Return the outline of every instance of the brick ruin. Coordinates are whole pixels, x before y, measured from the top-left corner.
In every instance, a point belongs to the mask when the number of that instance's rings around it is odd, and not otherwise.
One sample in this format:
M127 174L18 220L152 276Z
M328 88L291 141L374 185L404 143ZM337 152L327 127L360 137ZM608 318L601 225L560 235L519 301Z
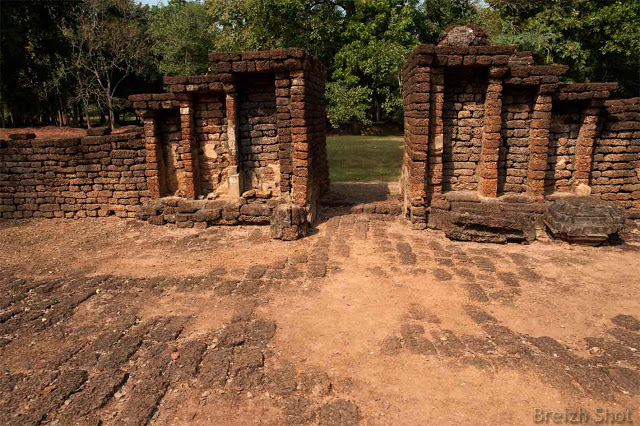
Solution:
M1 219L41 217L77 218L102 216L137 217L158 225L170 223L182 228L242 224L271 224L272 237L288 240L306 235L308 225L314 222L320 199L329 189L326 140L325 69L318 60L301 49L280 49L271 51L210 54L210 71L205 75L164 77L167 93L134 95L130 97L144 127L115 135L104 129L91 129L84 138L36 139L34 134L18 134L0 142L0 215ZM629 218L640 218L640 98L609 100L616 83L560 83L567 67L560 65L535 66L531 52L520 52L513 46L491 46L479 27L457 27L442 36L438 45L419 45L403 66L405 147L400 185L404 214L415 227L441 229L454 239L496 242L534 240L545 227L542 215L555 200L578 195L617 203ZM585 212L575 205L572 209L595 224L607 207ZM558 223L558 228L575 230L575 226ZM384 210L388 214L398 213L395 208Z
M207 75L164 77L170 93L131 96L136 112L143 119L147 166L147 181L152 202L144 204L141 217L157 224L169 222L185 227L243 223L270 223L272 217L279 218L280 224L274 224L274 237L288 239L303 235L305 224L314 220L320 196L327 191L329 185L325 130L324 67L317 59L300 49L280 49L269 51L210 54L210 67ZM288 206L279 215L273 216L274 209L284 205Z
M415 227L442 229L453 239L485 241L532 241L542 226L541 215L553 200L563 197L580 195L615 202L632 218L640 217L640 98L608 100L611 92L617 88L617 83L560 83L561 76L568 70L564 65L535 65L531 52L518 51L515 46L490 45L482 30L475 26L455 27L442 36L439 45L420 45L411 53L403 67L405 145L401 186L405 214Z
M174 223L181 227L204 227L216 224L271 223L274 238L293 239L305 234L307 223L314 221L320 196L328 190L329 183L325 128L325 73L323 64L300 48L267 51L211 54L209 71L206 75L165 77L164 81L169 93L132 95L130 99L143 122L143 129L126 134L110 135L108 131L94 129L84 138L45 140L35 140L35 135L15 135L16 140L2 141L0 147L0 213L3 218L104 216L139 217L155 224Z

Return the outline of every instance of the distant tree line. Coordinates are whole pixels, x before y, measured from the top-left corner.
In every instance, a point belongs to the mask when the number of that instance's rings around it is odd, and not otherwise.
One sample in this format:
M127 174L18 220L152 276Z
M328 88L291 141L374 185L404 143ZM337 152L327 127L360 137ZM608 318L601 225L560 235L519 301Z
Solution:
M418 43L434 43L439 33L454 24L475 23L484 26L494 43L517 44L522 50L532 50L540 63L563 63L571 66L568 81L619 81L621 86L620 94L640 97L640 0L551 0L543 2L532 0L317 0L170 0L163 6L143 6L132 0L71 0L51 2L32 0L1 0L0 5L0 119L2 125L89 125L97 116L114 126L129 106L126 97L131 93L162 90L162 75L205 73L207 69L207 53L211 51L268 49L293 46L305 48L323 61L327 68L327 111L333 127L400 121L402 113L401 90L401 65L408 54Z

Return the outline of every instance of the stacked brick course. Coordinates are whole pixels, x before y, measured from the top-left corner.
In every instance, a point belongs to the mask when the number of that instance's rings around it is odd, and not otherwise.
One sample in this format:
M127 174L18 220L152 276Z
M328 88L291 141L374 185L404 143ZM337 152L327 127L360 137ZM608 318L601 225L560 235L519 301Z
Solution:
M146 154L142 134L138 131L114 135L88 136L81 138L49 139L35 139L35 135L17 135L11 140L0 140L0 218L66 218L99 217L114 215L120 217L135 217L140 204L150 198L145 175L146 165Z
M531 240L531 226L540 225L540 215L549 201L565 196L589 195L616 202L632 217L640 214L639 168L640 161L638 99L607 101L616 83L560 84L560 77L569 69L562 65L535 65L530 52L518 52L514 46L490 46L485 34L477 26L456 27L442 37L439 46L419 45L409 57L403 68L403 90L405 114L405 150L401 187L404 197L404 213L417 228L429 226L448 230L459 239L506 241L510 239Z
M240 138L240 157L241 167L245 172L248 187L264 190L280 191L279 150L277 132L278 132L275 79L275 75L257 75L250 78L245 77L240 84L239 102L238 106Z
M216 191L227 179L226 169L230 164L230 152L227 146L227 126L224 94L219 92L195 95L194 100L195 110L194 114L196 143L198 147L200 195L205 196Z
M485 79L479 79L473 70L461 68L451 68L445 74L445 92L443 108L444 128L443 175L443 190L447 191L456 190L473 190L477 189L476 169L481 153L484 122L484 112L485 96L487 89Z
M553 115L550 130L550 136L548 154L548 165L546 173L545 192L549 194L557 191L562 192L570 191L572 186L572 178L575 165L575 148L581 125L581 112L584 107L583 103L578 103L556 102L554 106L555 113Z
M614 201L636 217L640 217L640 98L630 98L632 99L610 100L605 103L604 108L601 127L593 155L592 188L592 193L605 200Z
M506 86L503 98L502 123L501 135L502 143L499 149L498 188L498 194L511 193L522 193L527 191L526 185L529 155L530 122L535 100L535 92L527 87L520 87Z

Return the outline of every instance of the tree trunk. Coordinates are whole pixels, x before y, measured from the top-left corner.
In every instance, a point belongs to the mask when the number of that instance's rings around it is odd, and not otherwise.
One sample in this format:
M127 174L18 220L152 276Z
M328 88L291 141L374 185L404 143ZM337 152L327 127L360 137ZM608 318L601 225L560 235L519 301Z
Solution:
M88 102L86 101L83 102L84 110L85 114L87 123L87 128L91 128L91 123L90 119L89 112Z
M109 118L111 130L115 130L115 117L113 105L111 96L107 98L108 102Z

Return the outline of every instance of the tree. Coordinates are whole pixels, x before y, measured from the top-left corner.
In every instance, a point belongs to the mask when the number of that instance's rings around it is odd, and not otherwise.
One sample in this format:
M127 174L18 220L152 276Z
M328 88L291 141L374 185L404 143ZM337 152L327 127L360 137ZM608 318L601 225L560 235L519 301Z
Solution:
M287 47L302 47L316 56L325 64L329 64L339 45L339 32L345 10L352 9L353 0L206 0L206 6L211 16L213 26L216 32L215 49L232 51L251 50L263 50Z
M330 92L328 110L332 124L336 127L354 118L366 124L373 120L380 121L383 113L391 114L402 106L400 97L401 69L404 59L408 54L425 36L421 23L424 16L417 7L417 0L377 0L356 2L353 14L345 20L341 37L343 43L340 49L334 57L332 79L334 83ZM336 95L340 92L361 95L354 98ZM369 100L369 104L364 112L362 103L365 99ZM368 89L368 97L365 97L365 89ZM343 113L352 110L351 114ZM367 113L363 120L363 112Z
M502 23L499 32L491 37L497 42L518 44L521 48L534 51L538 60L544 63L562 63L570 66L569 79L581 81L618 81L620 85L620 93L630 96L640 96L640 3L636 0L623 0L614 2L602 0L553 0L545 3L526 0L489 0L490 5L498 12Z
M469 1L434 0L421 1L415 0L381 0L365 1L355 1L353 12L345 18L341 35L342 46L333 59L330 90L328 94L328 111L334 128L355 119L363 124L398 117L402 109L401 86L401 70L403 62L417 44L431 42L435 42L439 33L453 23L469 22L475 15L475 10ZM364 104L367 100L366 117L362 119ZM369 98L366 98L364 89L368 89ZM350 96L340 96L339 93L348 93Z
M143 72L149 48L141 23L140 9L130 0L85 0L82 5L77 29L70 31L68 35L73 47L73 61L76 77L81 80L79 83L81 90L94 95L97 102L104 105L108 111L110 124L113 129L115 125L116 94L122 83L133 74Z
M150 13L148 30L152 43L152 52L158 59L158 68L164 74L174 74L188 75L206 72L208 64L208 53L213 49L215 32L210 17L203 3L198 1L170 0L166 7L153 7Z
M435 41L439 32L453 23L469 20L474 14L474 8L468 0L239 0L207 0L207 7L212 16L217 35L216 50L270 49L280 47L303 47L319 58L326 65L328 78L327 91L328 111L332 125L337 126L353 121L368 124L372 121L400 115L401 107L401 66L408 53L419 43Z
M0 81L0 124L5 125L5 111L11 118L12 124L16 125L49 123L67 115L66 107L72 88L63 71L68 62L70 47L63 35L63 27L74 25L76 7L73 3L41 2L23 0L17 1L0 1Z

